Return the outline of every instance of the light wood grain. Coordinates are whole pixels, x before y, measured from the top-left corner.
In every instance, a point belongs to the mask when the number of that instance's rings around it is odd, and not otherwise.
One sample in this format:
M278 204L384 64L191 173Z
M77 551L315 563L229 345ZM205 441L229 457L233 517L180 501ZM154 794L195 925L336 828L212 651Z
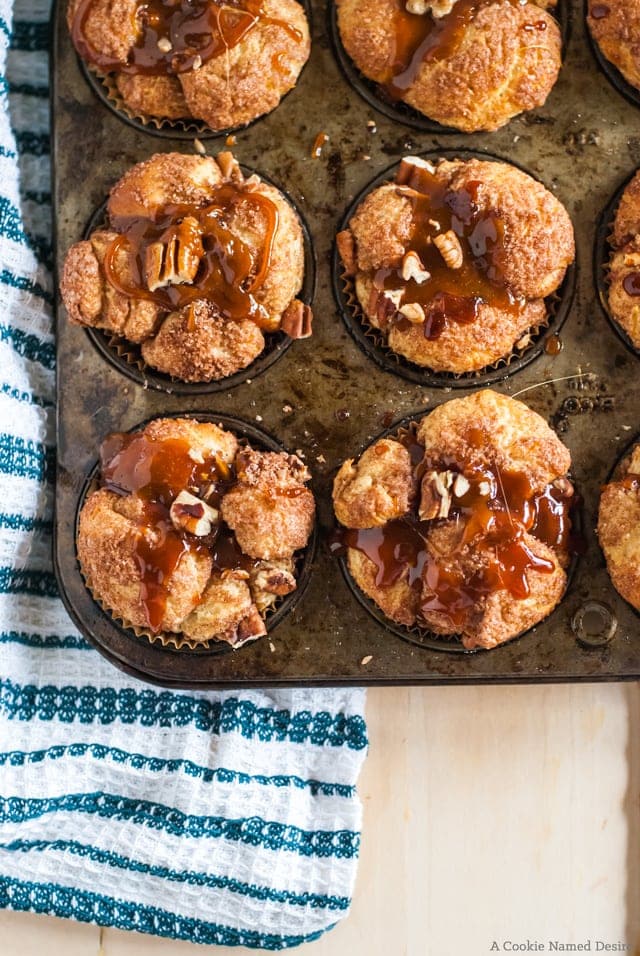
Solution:
M362 855L353 908L349 919L304 951L311 956L477 956L489 952L492 940L626 941L632 953L640 946L640 743L640 694L637 685L566 685L562 686L462 688L401 688L369 691L368 714L371 748L359 786L365 810ZM99 929L24 914L0 913L0 956L99 956ZM230 956L238 949L200 947L105 929L102 938L102 956L185 956L199 952Z

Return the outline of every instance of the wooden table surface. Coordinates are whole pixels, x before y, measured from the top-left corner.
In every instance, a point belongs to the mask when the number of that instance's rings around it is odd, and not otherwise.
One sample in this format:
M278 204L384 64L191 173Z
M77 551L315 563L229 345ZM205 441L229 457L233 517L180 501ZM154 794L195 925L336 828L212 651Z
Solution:
M369 691L367 708L371 747L359 787L365 810L362 854L352 913L337 929L302 950L312 956L480 956L526 943L573 943L590 943L590 952L610 952L597 944L626 944L632 956L640 955L640 693L637 685L561 685L557 686L404 688ZM238 954L238 949L203 947L24 914L0 913L0 955L9 956L182 956Z

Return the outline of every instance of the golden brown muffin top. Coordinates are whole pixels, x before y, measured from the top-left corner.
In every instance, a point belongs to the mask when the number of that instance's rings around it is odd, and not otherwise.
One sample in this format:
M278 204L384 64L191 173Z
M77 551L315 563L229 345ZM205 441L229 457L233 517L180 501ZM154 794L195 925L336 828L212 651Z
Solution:
M634 348L640 348L640 172L636 172L624 190L616 211L613 226L613 232L609 242L612 254L608 267L607 283L608 287L608 303L611 315L615 321L628 336Z
M101 488L89 496L81 512L78 540L78 557L89 587L108 609L127 623L155 632L176 630L196 640L223 639L235 644L260 617L257 611L267 609L276 597L295 589L293 554L306 545L313 524L314 498L304 486L310 475L302 462L293 455L263 452L240 446L234 435L218 426L186 419L157 419L138 432L108 435L101 448ZM259 516L264 496L246 484L247 459L255 469L286 476L286 494L271 487L268 504L273 521L297 522L298 534L294 541L281 535L276 554L263 555L273 563L262 562L262 554L249 553L240 541L243 536L259 540L265 531ZM241 487L248 501L241 515L234 511L233 528L223 514L227 499ZM258 500L253 512L248 507L253 496Z
M194 117L204 120L213 128L240 125L274 108L283 94L292 87L309 53L308 27L302 6L292 0L192 0L187 6L166 0L70 0L66 15L74 44L81 57L102 74L113 74L126 106L144 115L170 119ZM226 87L222 90L218 81L224 73Z
M527 330L543 323L547 314L542 299L557 289L575 255L573 228L565 208L544 186L508 163L477 160L429 162L416 156L401 161L394 183L383 184L367 195L337 240L346 274L354 278L356 295L369 322L387 336L389 346L418 364L454 372L477 370L508 354ZM497 335L486 336L486 328L497 326Z
M636 446L625 460L613 480L604 486L600 501L597 531L612 582L623 598L640 611L640 444Z
M592 35L604 55L622 74L631 85L640 89L640 2L636 0L589 0L587 22Z
M544 420L522 403L488 390L444 403L419 421L416 429L377 442L364 453L357 464L347 460L336 476L333 495L336 514L346 529L338 534L339 543L348 549L350 566L359 585L389 614L405 624L430 627L441 633L460 633L466 647L494 646L534 624L552 610L563 591L565 576L562 569L568 560L573 488L566 475L570 464L570 454ZM393 454L393 467L381 470L378 463ZM394 510L381 511L380 502L400 502Z
M232 154L225 152L215 158L174 153L156 155L128 170L111 190L107 206L108 229L98 229L85 241L75 244L66 256L61 279L61 294L71 322L103 329L141 344L144 360L158 369L183 380L204 381L225 377L250 363L265 347L262 331L282 330L292 338L311 335L311 310L296 299L304 274L304 244L299 218L279 190L254 176L246 180Z
M481 129L494 131L520 112L542 105L555 82L560 68L561 40L558 25L538 4L497 0L338 0L338 24L344 48L362 73L380 85L387 99L402 101L440 123L469 132Z

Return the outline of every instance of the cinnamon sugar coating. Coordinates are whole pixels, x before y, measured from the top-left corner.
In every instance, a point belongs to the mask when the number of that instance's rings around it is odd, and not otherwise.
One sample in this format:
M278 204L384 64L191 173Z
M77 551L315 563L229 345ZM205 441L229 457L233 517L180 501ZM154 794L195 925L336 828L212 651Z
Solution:
M254 558L268 561L285 557L304 546L312 530L315 511L313 495L305 486L310 477L307 467L295 456L249 450L239 452L236 462L238 482L224 498L221 508L223 518L233 531L244 552Z
M262 15L237 43L198 66L175 74L155 75L121 72L116 63L126 64L133 48L141 39L144 27L139 0L92 0L84 24L84 36L97 54L115 61L111 71L125 106L130 112L145 119L153 117L161 120L194 119L201 120L214 130L244 125L274 109L286 93L293 88L310 52L309 28L303 7L295 0L265 0L261 5ZM70 31L81 0L71 0L66 13Z
M405 507L389 510L387 519L380 520L380 500L386 502L397 487L398 458L390 462L388 446L384 455L376 455L376 446L403 445L386 438L369 447L355 465L350 460L342 466L334 482L335 515L347 531L344 538L349 570L358 587L393 621L408 627L426 628L440 635L458 634L467 649L494 647L533 627L553 610L564 594L569 553L566 537L545 541L545 532L535 522L521 523L520 487L532 503L558 488L570 498L574 493L567 475L570 464L569 452L543 419L521 402L487 390L441 404L418 422L412 442L414 464L417 446L425 451L420 464L404 468L405 489L419 481L421 489L417 502L413 491ZM527 568L515 591L508 572L496 570L496 556L509 549L513 541L519 550L513 553L526 556ZM504 502L511 501L511 521L505 526ZM391 464L387 474L380 465ZM503 567L511 567L512 556Z

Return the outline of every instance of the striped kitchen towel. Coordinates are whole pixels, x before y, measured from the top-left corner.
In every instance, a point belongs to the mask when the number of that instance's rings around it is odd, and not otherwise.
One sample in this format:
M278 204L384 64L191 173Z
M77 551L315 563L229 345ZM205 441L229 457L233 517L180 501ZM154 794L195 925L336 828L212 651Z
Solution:
M123 676L100 657L73 628L60 603L50 562L54 457L54 350L52 323L47 61L49 0L0 0L2 107L0 115L0 585L0 906L195 941L280 950L314 938L347 914L354 880L362 812L354 788L366 748L362 692L340 689L196 694L162 691Z

